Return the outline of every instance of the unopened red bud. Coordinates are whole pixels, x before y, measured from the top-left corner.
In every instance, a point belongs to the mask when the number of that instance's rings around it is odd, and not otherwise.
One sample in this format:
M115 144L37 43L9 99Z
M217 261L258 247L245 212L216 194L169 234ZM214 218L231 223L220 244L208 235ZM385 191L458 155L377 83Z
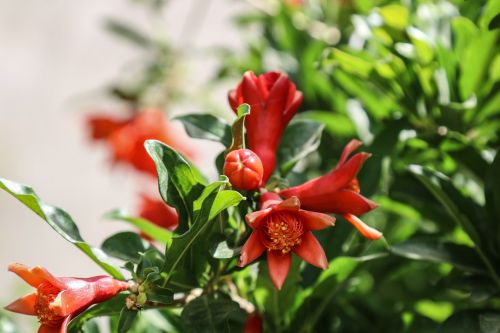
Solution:
M263 172L263 166L259 157L252 151L248 149L239 149L230 152L226 157L223 170L225 175L228 177L234 188L241 190L257 190L262 184Z

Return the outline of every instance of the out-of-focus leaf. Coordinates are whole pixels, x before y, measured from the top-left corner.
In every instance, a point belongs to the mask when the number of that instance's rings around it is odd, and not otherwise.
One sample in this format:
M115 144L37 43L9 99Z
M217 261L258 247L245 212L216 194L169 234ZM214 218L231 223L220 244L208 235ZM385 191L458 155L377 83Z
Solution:
M392 4L379 8L379 13L383 18L386 25L393 28L400 30L404 30L408 26L409 20L409 12L407 8L401 5L396 4Z
M458 332L477 333L492 333L495 331L484 331L480 325L480 317L489 312L484 312L480 310L466 310L464 311L460 311L455 313L442 324L437 331L437 333L454 333Z
M500 27L500 1L496 0L491 0L487 2L487 3L484 9L483 16L480 22L482 28L491 30L496 29Z
M118 333L125 333L129 331L129 330L132 326L136 317L137 317L138 311L136 310L131 310L124 306L121 311L120 314L118 322L118 330L117 328Z
M456 267L465 270L478 273L485 273L486 271L485 267L481 264L481 260L475 251L471 248L463 245L459 245L451 243L442 243L432 240L423 240L413 239L402 243L394 245L390 248L391 253L411 259L418 260L422 260L434 262L447 262L452 264Z
M415 308L417 312L421 314L438 322L442 322L450 316L453 312L453 305L448 302L437 302L430 300L421 300L415 304Z
M91 307L74 318L70 323L68 330L69 333L77 333L81 332L84 324L89 320L97 317L106 316L114 316L118 315L124 306L127 295L123 294L120 294L107 301L97 304Z
M112 276L118 279L125 279L120 270L101 249L92 246L86 243L81 236L77 226L67 212L57 207L46 204L41 200L31 187L20 184L4 179L0 179L0 188L13 196L34 212L50 225L54 230L66 240L78 247L81 250L90 258Z
M150 247L148 242L141 238L137 233L131 232L122 232L114 235L106 239L101 246L102 250L107 254L113 257L118 258L125 261L130 261L138 263L140 259L140 253L144 252Z
M140 218L132 217L128 215L125 211L120 209L116 209L105 214L105 218L112 220L118 220L126 222L132 224L145 234L155 240L159 241L163 243L168 243L172 237L173 233L169 230L158 226L150 221Z
M479 320L480 328L482 333L500 333L500 313L484 313L479 316Z
M182 122L189 136L200 139L204 139L219 142L228 148L231 144L231 127L226 121L218 117L208 114L189 114L179 116L173 119Z
M498 31L493 31L491 32L484 32L471 41L465 49L460 63L461 75L459 81L460 92L463 100L467 99L475 92L477 92L478 87L484 80L488 70L489 64L497 52L495 46L498 41Z
M235 257L239 252L239 251L235 249L231 249L228 245L226 241L225 241L218 243L212 254L214 258L221 259L227 259Z
M318 148L321 140L321 136L324 126L321 124L314 121L304 120L300 120L294 122L287 126L283 135L278 151L278 163L281 173L285 175L292 170L296 163Z
M344 114L340 114L326 111L309 111L299 114L305 118L313 120L318 122L324 125L326 130L335 136L351 137L356 135L356 129L351 120L348 116Z
M5 333L19 333L21 332L18 327L14 324L14 322L9 319L9 318L2 313L0 311L0 332Z
M351 273L355 270L359 263L355 258L339 257L329 263L329 268L321 273L315 285L303 297L303 299L295 314L291 327L294 327L294 332L300 333L309 332L314 332L315 325L320 317L326 309L326 307L337 294L345 290L347 286L345 283Z
M148 47L152 45L151 39L141 32L140 33L136 27L132 27L130 23L126 23L115 19L108 19L106 22L106 29L118 36L119 36L141 47Z
M244 321L247 315L240 307L237 303L228 298L214 298L209 295L204 295L195 299L186 305L183 310L181 316L183 325L188 333L202 333L225 332L238 332L242 330Z
M367 61L362 58L340 50L335 48L331 50L331 54L329 59L333 65L337 64L345 71L363 78L368 78L370 73L373 69L373 65L371 62Z

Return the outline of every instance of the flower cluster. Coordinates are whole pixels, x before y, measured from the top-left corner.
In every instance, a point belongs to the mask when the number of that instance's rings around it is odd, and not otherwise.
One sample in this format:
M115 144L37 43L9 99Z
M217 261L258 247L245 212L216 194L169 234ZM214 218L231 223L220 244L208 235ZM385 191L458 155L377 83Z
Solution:
M352 140L346 145L335 168L327 174L290 188L271 188L269 192L264 188L276 168L277 149L285 128L297 111L302 101L302 94L284 73L270 72L257 76L249 70L235 89L230 91L228 95L229 102L234 112L242 102L251 105L251 112L245 121L246 135L249 149L254 152L254 156L246 150L244 156L252 156L252 162L242 158L235 160L235 151L227 155L226 163L232 166L231 172L225 172L234 187L243 190L261 190L260 210L246 215L246 221L252 230L251 235L242 248L239 265L243 267L252 262L266 252L270 276L276 288L281 289L289 270L292 252L311 264L324 269L328 267L328 262L321 246L310 230L323 229L334 225L335 219L328 214L338 214L351 223L366 238L374 240L378 239L383 235L361 221L358 216L377 208L377 204L361 195L357 174L370 154L362 152L351 155L362 143L357 140ZM259 178L260 164L253 162L259 158L263 168L263 175ZM241 186L249 183L254 186Z

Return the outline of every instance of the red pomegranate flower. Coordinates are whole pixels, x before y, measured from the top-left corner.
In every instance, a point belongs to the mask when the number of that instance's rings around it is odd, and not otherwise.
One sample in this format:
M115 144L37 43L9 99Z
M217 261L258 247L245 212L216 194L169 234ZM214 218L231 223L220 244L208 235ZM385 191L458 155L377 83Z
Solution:
M141 198L139 209L139 216L161 227L172 231L176 229L178 225L178 215L176 209L164 203L164 201L160 199L156 199L144 194L140 196ZM145 234L141 233L144 238L149 238Z
M223 169L224 173L235 188L241 190L256 190L261 186L263 175L263 166L259 157L252 151L248 149L238 149L227 154Z
M302 101L302 94L288 78L286 74L275 72L268 72L257 77L252 71L247 71L243 76L242 80L235 89L230 91L228 95L229 102L233 110L236 112L238 106L243 103L248 103L251 107L251 113L246 118L245 123L248 147L258 155L262 161L264 169L263 183L265 184L273 172L275 167L276 159L276 152L284 129L298 109Z
M84 310L91 305L97 303L102 302L111 298L120 292L126 290L128 286L127 282L116 280L107 276L99 276L88 278L55 277L44 268L39 266L29 268L21 264L15 263L9 265L9 270L15 273L38 291L20 298L6 307L7 310L24 314L37 316L41 325L37 333L66 333L68 324L73 317Z
M261 210L246 215L246 222L253 230L249 238L242 248L238 265L242 267L247 265L259 257L267 250L267 256L269 272L272 281L277 289L281 289L289 270L291 262L291 253L293 252L303 259L313 265L324 269L328 268L328 262L322 247L310 230L320 230L334 225L335 218L325 214L307 211L300 208L299 198L293 197L283 201L276 193L267 192L261 196Z
M319 212L340 214L347 220L361 233L366 237L373 240L378 239L382 236L382 233L368 226L357 217L379 206L376 203L360 195L360 190L358 181L356 177L363 164L371 154L363 152L356 154L349 159L350 154L362 144L357 140L351 140L344 149L337 165L332 171L324 175L311 180L301 185L282 190L278 193L285 198L297 197L301 202L303 208Z
M262 333L263 329L263 320L261 316L257 313L253 313L248 315L247 319L246 319L244 324L243 333Z
M144 109L136 112L133 117L125 120L104 116L95 115L89 118L88 122L93 140L106 140L110 145L115 161L129 164L139 171L152 175L156 177L156 169L154 163L144 148L144 141L151 139L158 140L173 147L177 150L191 157L192 153L181 144L177 133L173 134L170 124L161 110L157 109Z

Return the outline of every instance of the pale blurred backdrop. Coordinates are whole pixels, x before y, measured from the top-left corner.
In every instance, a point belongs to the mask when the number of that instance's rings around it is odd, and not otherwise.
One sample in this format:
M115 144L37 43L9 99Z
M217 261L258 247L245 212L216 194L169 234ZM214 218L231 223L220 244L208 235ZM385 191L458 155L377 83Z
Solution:
M105 150L88 142L83 124L84 111L104 105L112 105L101 93L102 89L125 71L127 63L139 55L140 50L112 36L103 29L103 22L108 17L121 18L146 27L150 16L143 7L129 0L26 0L18 1L0 0L0 177L31 185L45 202L61 207L70 213L79 226L82 236L91 244L100 245L103 239L115 231L127 229L123 223L106 221L100 216L114 207L134 208L137 194L145 181L126 168L111 168L108 163L108 155ZM29 289L14 274L6 272L9 262L20 262L30 266L41 264L57 275L85 277L104 273L90 259L58 235L44 222L12 197L2 191L0 195L0 281L3 291L0 295L0 304L4 306ZM197 53L185 66L192 87L204 85L215 69L215 59L202 53L207 46L228 45L237 49L242 45L240 35L231 22L231 17L245 5L242 1L220 0L173 0L165 7L164 22L168 28L166 32L176 44L182 43ZM211 156L221 149L216 145L201 146L204 152L197 163L213 176ZM221 105L220 113L228 112L224 88L211 97ZM174 113L211 110L201 110L199 104L175 106ZM189 41L180 35L188 16L196 28L191 31ZM206 1L210 1L201 13L192 10Z

